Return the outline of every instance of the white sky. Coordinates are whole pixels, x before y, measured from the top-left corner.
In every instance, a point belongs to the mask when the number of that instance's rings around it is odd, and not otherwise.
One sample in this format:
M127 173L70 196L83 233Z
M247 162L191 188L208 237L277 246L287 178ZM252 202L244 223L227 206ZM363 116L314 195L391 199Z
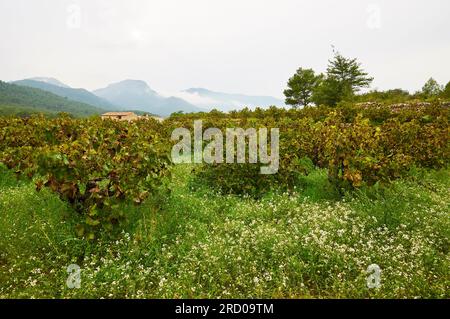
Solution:
M303 1L295 0L46 0L0 0L0 79L6 81L36 76L54 77L71 86L95 89L127 78L144 80L156 91L173 92L191 87L203 87L217 91L282 97L282 92L288 79L298 67L310 67L323 72L331 55L331 43L345 56L358 58L369 73L375 77L372 88L386 89L399 87L413 91L419 89L431 75L442 85L450 81L450 0L411 1L403 0L341 0Z

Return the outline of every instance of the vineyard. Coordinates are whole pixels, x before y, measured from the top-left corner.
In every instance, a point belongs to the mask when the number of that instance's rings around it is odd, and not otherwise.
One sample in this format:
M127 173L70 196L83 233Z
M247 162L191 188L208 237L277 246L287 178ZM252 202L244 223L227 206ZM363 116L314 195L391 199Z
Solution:
M408 104L399 110L398 106L365 108L361 106L350 106L337 110L326 108L308 108L304 110L282 110L274 108L266 111L238 112L229 116L216 114L207 115L205 128L216 127L223 131L229 127L254 128L263 127L280 129L280 168L276 176L259 175L259 168L252 165L217 164L200 168L201 174L214 183L220 184L225 192L239 194L245 193L258 194L274 185L288 189L292 189L303 175L308 174L308 170L314 167L327 169L329 178L333 185L340 190L357 188L363 185L372 185L378 182L385 183L402 176L412 167L441 168L448 166L450 158L449 112L448 105L434 104ZM191 129L195 116L186 115L169 119L167 123L170 128L187 127Z
M278 108L173 115L161 123L152 119L124 122L93 118L75 119L63 114L58 117L0 118L0 159L1 167L0 196L0 231L4 234L0 242L0 297L30 296L41 297L393 297L429 297L448 298L450 257L449 214L450 113L448 103L416 103L391 106L378 104L344 105L338 108L320 107L287 110ZM170 157L172 147L171 132L180 126L192 130L195 119L203 119L203 128L280 128L279 170L276 175L260 175L260 164L173 164ZM64 288L64 266L74 262L85 268L84 286L80 291ZM380 290L369 291L364 283L364 269L376 261L385 271L386 284ZM31 262L14 264L23 257Z

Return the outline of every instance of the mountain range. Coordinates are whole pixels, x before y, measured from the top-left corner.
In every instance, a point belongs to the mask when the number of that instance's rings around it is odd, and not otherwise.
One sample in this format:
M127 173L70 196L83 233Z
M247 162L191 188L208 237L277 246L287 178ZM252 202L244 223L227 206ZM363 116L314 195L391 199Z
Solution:
M78 104L82 114L97 114L107 111L132 110L164 116L168 116L173 113L181 111L185 113L205 111L216 109L223 111L228 111L245 107L253 108L257 106L265 108L272 105L284 106L284 101L268 96L252 96L241 94L232 94L212 91L204 88L192 88L178 92L170 96L163 95L150 88L146 82L139 80L126 80L108 85L104 88L98 89L91 92L82 88L73 88L54 78L36 77L17 81L9 83L15 85L15 94L18 94L18 87L31 88L53 94L43 98L42 93L38 94L40 100L46 100L53 101L46 106L46 111L51 111L53 105L61 105L73 102ZM18 104L26 106L31 103L36 107L36 103L29 99L31 92L28 90L21 95L28 97ZM69 108L76 107L73 103ZM59 106L55 111L61 111ZM59 100L55 97L64 98Z

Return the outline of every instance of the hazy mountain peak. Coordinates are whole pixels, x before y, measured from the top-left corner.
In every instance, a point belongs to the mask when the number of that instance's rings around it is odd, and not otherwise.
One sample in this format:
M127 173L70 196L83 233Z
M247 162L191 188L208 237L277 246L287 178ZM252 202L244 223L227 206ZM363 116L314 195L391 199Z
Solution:
M103 92L110 91L112 90L116 92L126 91L128 92L132 91L136 94L144 94L157 95L157 92L151 89L148 84L144 81L140 80L127 79L122 81L110 84L106 87L101 89L95 90L94 93L101 96Z
M70 88L69 86L54 78L48 77L33 77L26 80L31 80L45 83L50 84L57 86L66 88Z
M149 86L146 82L142 80L127 79L113 84L118 85L127 85L132 86L146 88L144 87L149 87Z
M115 105L119 105L123 108L143 111L165 116L177 111L192 112L202 110L180 98L172 97L165 97L160 95L155 91L151 89L145 81L128 79L126 80L111 84L104 88L93 91L96 95L107 100Z

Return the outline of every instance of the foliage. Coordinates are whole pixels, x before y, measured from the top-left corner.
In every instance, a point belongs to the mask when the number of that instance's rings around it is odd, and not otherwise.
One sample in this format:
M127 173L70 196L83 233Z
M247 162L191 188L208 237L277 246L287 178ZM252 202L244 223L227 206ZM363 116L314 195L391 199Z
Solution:
M199 180L197 184L205 183L226 193L245 194L259 197L275 186L282 189L291 190L311 171L304 159L312 161L312 166L328 169L329 178L332 184L339 189L352 189L380 182L384 184L406 175L412 166L435 168L446 167L450 161L450 146L449 115L448 108L439 103L431 104L412 103L391 106L374 104L363 105L343 104L337 109L323 107L294 110L275 109L235 112L226 116L222 114L218 117L201 115L204 120L204 128L217 127L223 131L227 127L263 127L280 129L280 163L278 173L272 176L266 176L259 173L259 165L241 164L217 164L200 166L195 171ZM166 123L169 127L191 127L196 115L186 115L168 119Z
M392 90L381 91L375 90L355 96L355 101L360 102L370 102L395 103L401 103L406 102L413 99L413 95L410 95L408 91L400 89L390 89Z
M288 84L288 88L283 92L286 97L285 103L288 105L291 105L295 107L304 106L308 106L312 102L311 97L314 91L320 83L322 79L322 75L316 75L312 69L307 69L299 68L295 74L289 79Z
M317 87L312 96L312 101L317 105L324 105L334 107L341 101L351 99L353 96L352 88L348 83L339 81L336 77L326 77Z
M85 216L85 225L79 225L78 229L79 235L85 235L92 239L95 235L94 231L100 227L111 228L126 217L122 213L116 214L115 207L119 201L132 200L138 204L151 194L155 193L167 171L169 163L167 144L162 141L162 130L159 123L151 119L132 123L104 120L98 118L79 120L75 120L64 116L53 120L40 117L33 117L29 119L0 119L0 161L19 175L31 178L36 177L36 188L48 187L71 205L77 211Z
M346 58L338 52L334 51L334 55L333 59L329 60L326 75L316 75L312 69L298 69L295 75L288 80L288 88L284 92L286 99L286 104L296 106L307 106L312 102L316 105L325 105L334 107L340 102L346 100L351 100L360 89L368 87L373 80L362 68L360 63L356 59Z
M346 58L338 52L334 52L334 57L329 63L325 79L317 87L313 94L312 99L316 105L321 105L336 106L339 102L352 99L355 93L359 91L362 88L369 86L373 79L361 68L361 64L355 59Z
M368 76L368 74L361 68L361 64L356 59L346 58L338 52L334 52L334 58L330 60L327 69L327 77L335 79L337 82L342 84L342 87L349 87L352 93L358 92L362 88L368 87L374 79Z
M446 99L450 99L450 81L449 81L444 88L442 92L442 97Z
M203 119L203 129L215 127L225 132L226 128L280 128L279 168L277 174L267 175L260 174L261 164L230 164L220 163L196 166L193 186L206 184L226 194L250 195L258 199L272 189L276 188L293 192L315 167L326 169L332 186L341 192L379 183L387 183L406 175L411 167L441 168L448 166L450 159L449 111L446 104L437 103L414 103L393 105L341 103L338 109L323 106L303 109L279 109L275 108L237 111L228 114L217 111L197 114L175 114L161 124L153 119L130 122L102 121L98 118L88 119L71 119L65 116L54 119L35 117L28 119L0 118L0 161L21 176L35 177L38 189L47 186L85 216L88 227L79 227L79 232L92 236L92 230L104 226L109 228L124 219L125 215L116 213L117 202L130 200L139 203L148 196L156 193L168 171L170 161L167 156L171 145L170 136L174 128L185 127L192 131L195 119Z
M435 97L439 95L442 91L442 87L439 85L437 81L432 78L430 78L424 85L422 88L421 93L425 98Z

